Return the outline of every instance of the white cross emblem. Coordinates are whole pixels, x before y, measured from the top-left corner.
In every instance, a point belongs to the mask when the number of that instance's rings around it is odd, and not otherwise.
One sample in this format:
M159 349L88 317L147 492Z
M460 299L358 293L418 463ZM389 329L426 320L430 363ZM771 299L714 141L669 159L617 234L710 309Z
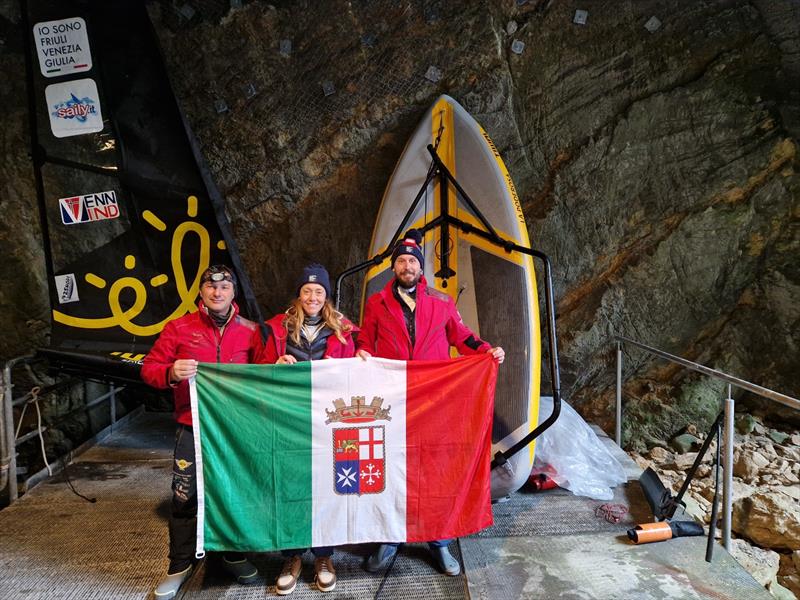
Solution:
M356 474L353 469L349 468L343 468L341 472L337 474L338 478L338 483L340 483L345 487L352 487L355 483L355 478Z
M376 481L376 480L381 478L382 474L380 469L376 469L375 465L368 463L366 466L367 471L361 471L360 476L362 480L366 478L369 485L373 485Z

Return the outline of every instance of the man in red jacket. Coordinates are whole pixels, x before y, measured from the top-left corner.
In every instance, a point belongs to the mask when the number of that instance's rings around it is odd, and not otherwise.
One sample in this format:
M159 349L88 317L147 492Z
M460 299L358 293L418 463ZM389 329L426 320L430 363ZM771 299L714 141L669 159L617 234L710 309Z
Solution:
M175 418L178 424L174 454L171 514L169 524L169 567L167 573L154 590L154 597L162 600L174 597L191 573L194 564L197 505L194 446L188 381L196 374L199 362L252 363L261 350L261 339L259 329L255 323L239 316L238 306L233 302L236 290L236 280L233 270L223 265L215 265L207 269L201 276L198 310L167 323L153 347L143 361L142 379L151 386L161 389L173 388L175 407ZM224 553L222 566L240 583L254 583L258 574L256 568L240 553Z
M357 343L357 356L365 359L371 356L402 360L433 360L450 358L450 347L454 345L461 354L491 353L498 363L502 363L505 355L502 348L494 347L478 338L463 322L451 297L437 290L429 288L422 272L424 260L420 247L422 236L416 229L407 231L404 239L399 241L392 254L392 269L395 277L380 291L371 296L366 303L361 330ZM460 565L447 548L452 539L428 542L432 553L442 572L455 577L460 573ZM386 567L397 552L398 544L381 544L366 562L365 569L374 572Z

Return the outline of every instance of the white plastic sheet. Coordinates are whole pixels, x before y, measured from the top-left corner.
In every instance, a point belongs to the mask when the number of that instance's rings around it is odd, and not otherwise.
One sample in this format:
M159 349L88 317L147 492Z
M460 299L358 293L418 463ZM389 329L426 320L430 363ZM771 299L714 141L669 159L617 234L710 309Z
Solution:
M553 425L538 437L532 473L545 473L555 481L559 486L572 491L575 495L584 496L599 500L609 500L613 498L613 487L625 482L626 478L622 465L610 452L580 415L566 402L562 401L560 416ZM554 400L550 397L540 397L540 422L551 414Z

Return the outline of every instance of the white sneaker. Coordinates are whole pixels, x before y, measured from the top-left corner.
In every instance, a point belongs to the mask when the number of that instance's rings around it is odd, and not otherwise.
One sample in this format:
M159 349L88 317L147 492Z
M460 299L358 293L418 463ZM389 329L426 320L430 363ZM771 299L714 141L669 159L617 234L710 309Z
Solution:
M159 583L153 591L153 596L159 600L167 600L175 597L180 588L183 584L191 575L193 567L189 566L184 570L174 574L167 574Z

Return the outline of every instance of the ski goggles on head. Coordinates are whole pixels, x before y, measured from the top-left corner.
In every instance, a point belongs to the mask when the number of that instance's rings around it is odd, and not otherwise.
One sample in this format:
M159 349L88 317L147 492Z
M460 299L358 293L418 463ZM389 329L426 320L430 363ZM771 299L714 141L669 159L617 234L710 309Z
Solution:
M219 282L226 281L231 282L235 287L237 283L236 278L231 269L224 265L213 265L206 269L201 276L200 283L201 287L206 282L218 283Z

